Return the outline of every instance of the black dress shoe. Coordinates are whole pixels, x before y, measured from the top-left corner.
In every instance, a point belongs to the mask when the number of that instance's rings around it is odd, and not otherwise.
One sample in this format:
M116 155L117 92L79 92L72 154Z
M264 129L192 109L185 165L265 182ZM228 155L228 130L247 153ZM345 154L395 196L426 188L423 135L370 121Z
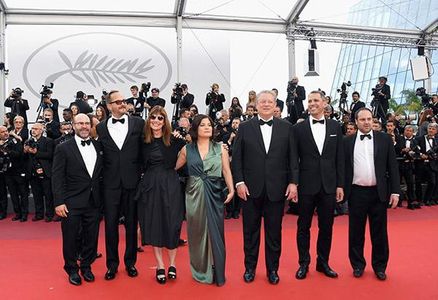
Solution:
M0 215L0 220L2 220L6 218L6 215L2 215L4 214Z
M53 217L46 217L45 219L45 223L46 221L48 223L53 221Z
M278 275L277 271L269 271L267 275L269 283L273 284L274 285L278 284L280 279Z
M21 220L21 216L17 215L15 215L12 219L12 221L16 221Z
M232 218L232 214L230 213L226 213L225 219L231 219Z
M307 265L304 265L300 266L295 275L296 279L297 279L301 280L306 278L308 271L308 267Z
M32 219L33 222L39 221L44 219L43 218L42 216L34 216Z
M20 222L27 222L27 218L28 217L24 216L20 219Z
M338 274L327 265L317 265L316 267L316 271L320 272L327 276L328 277L333 278L337 278L338 276Z
M375 272L376 277L380 280L382 281L386 280L386 276L385 272L381 271L377 271L379 272Z
M255 278L255 273L254 271L249 269L250 270L245 270L245 272L243 276L245 282L248 283L253 282Z
M69 283L73 285L77 286L81 285L82 281L81 278L78 273L73 273L69 275Z
M179 239L178 244L178 246L183 246L187 244L187 240L183 239Z
M353 270L353 275L355 278L359 278L362 277L362 276L364 272L364 270L362 269L357 268Z
M131 267L127 267L126 270L128 274L129 277L136 277L138 274L138 272L136 268L134 267L136 266L129 266Z
M415 210L415 206L411 204L408 204L407 209L414 210Z
M239 219L239 212L237 211L238 212L234 212L233 215L233 219Z
M91 270L87 270L83 272L82 271L82 275L85 281L88 282L93 282L95 279L95 277Z
M108 269L106 273L105 274L104 279L107 280L113 280L116 276L117 271L115 270Z

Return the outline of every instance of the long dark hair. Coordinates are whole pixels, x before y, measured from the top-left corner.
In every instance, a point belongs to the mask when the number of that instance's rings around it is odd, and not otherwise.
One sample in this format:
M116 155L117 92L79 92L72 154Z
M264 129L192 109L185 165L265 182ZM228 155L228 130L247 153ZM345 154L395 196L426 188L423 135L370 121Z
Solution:
M163 107L157 105L152 108L149 113L149 116L155 115L158 116L160 115L164 117L164 124L162 128L162 132L163 134L162 139L164 143L166 146L170 146L171 134L172 132L171 127L166 111ZM145 133L144 142L147 143L152 143L153 139L153 135L152 130L150 124L150 118L148 118L145 124Z
M212 134L210 138L210 141L213 140L213 134L214 124L212 118L207 115L201 114L197 114L193 119L189 133L191 138L194 143L196 143L198 139L198 129L201 123L204 119L208 119L209 120L212 127Z

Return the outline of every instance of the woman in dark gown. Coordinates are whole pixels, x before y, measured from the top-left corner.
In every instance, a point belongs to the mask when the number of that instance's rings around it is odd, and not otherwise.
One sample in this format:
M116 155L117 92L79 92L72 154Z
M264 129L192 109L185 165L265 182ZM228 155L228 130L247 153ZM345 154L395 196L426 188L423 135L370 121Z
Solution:
M221 145L212 141L213 131L213 121L207 115L198 115L193 119L190 135L193 142L182 149L177 162L177 169L187 163L189 177L186 186L186 209L187 229L191 271L194 279L203 283L215 283L220 287L225 283L225 250L224 227L224 202L228 203L234 196L234 191L228 153ZM224 196L224 188L222 182L222 173L229 193Z
M179 178L175 168L178 153L185 144L185 140L174 138L171 134L171 127L165 109L156 105L150 112L145 128L145 142L143 146L143 162L145 171L139 186L137 195L138 205L138 213L143 245L152 245L157 263L156 279L161 285L166 282L165 268L163 260L162 248L167 248L169 255L168 279L176 279L176 273L175 260L184 212L183 200L181 196Z

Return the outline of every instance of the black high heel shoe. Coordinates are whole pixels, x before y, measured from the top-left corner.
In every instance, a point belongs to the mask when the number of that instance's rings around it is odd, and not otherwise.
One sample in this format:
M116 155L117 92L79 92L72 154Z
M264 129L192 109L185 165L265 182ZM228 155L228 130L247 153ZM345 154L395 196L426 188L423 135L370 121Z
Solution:
M176 279L177 277L177 271L175 266L170 266L168 269L168 278L171 279Z
M156 279L159 284L164 284L166 283L166 279L165 270L163 269L157 269L156 272Z

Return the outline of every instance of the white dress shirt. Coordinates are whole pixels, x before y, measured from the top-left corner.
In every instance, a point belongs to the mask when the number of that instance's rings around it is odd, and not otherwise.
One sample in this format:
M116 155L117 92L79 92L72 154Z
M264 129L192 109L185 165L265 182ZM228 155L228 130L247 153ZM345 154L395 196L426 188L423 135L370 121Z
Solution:
M309 120L312 134L320 155L322 154L326 133L326 122L327 122L324 117L324 116L320 119L313 118L312 116L309 116ZM316 121L324 120L324 124L318 123L313 124L313 120L318 120Z
M260 125L261 133L262 133L263 141L265 148L266 154L267 152L268 154L271 141L272 133L272 126L270 126L266 124L262 125ZM273 120L273 117L272 117L267 120L265 120L259 117L259 119L264 121L267 122Z
M92 177L96 162L97 158L97 153L93 143L89 143L91 144L89 145L82 146L81 141L83 141L83 139L76 135L74 136L75 140L78 147L87 170L90 176L91 177Z
M428 135L426 135L424 136L425 140L425 148L426 152L430 150L433 146L433 138L429 138Z
M411 147L411 142L412 136L411 138L411 139L410 139L406 137L405 138L405 148L411 148L410 145Z
M112 119L114 118L112 117L108 119L107 127L110 135L113 140L116 144L119 149L121 150L127 135L128 131L128 119L127 115L123 115L123 117L119 119L123 119L125 120L124 124L117 122L113 124Z
M365 134L359 131L358 130L354 147L354 159L353 161L354 165L353 184L361 186L374 186L377 184L376 180L374 160L374 140L373 131L370 131L371 139L366 137L362 140L360 139L360 135Z

